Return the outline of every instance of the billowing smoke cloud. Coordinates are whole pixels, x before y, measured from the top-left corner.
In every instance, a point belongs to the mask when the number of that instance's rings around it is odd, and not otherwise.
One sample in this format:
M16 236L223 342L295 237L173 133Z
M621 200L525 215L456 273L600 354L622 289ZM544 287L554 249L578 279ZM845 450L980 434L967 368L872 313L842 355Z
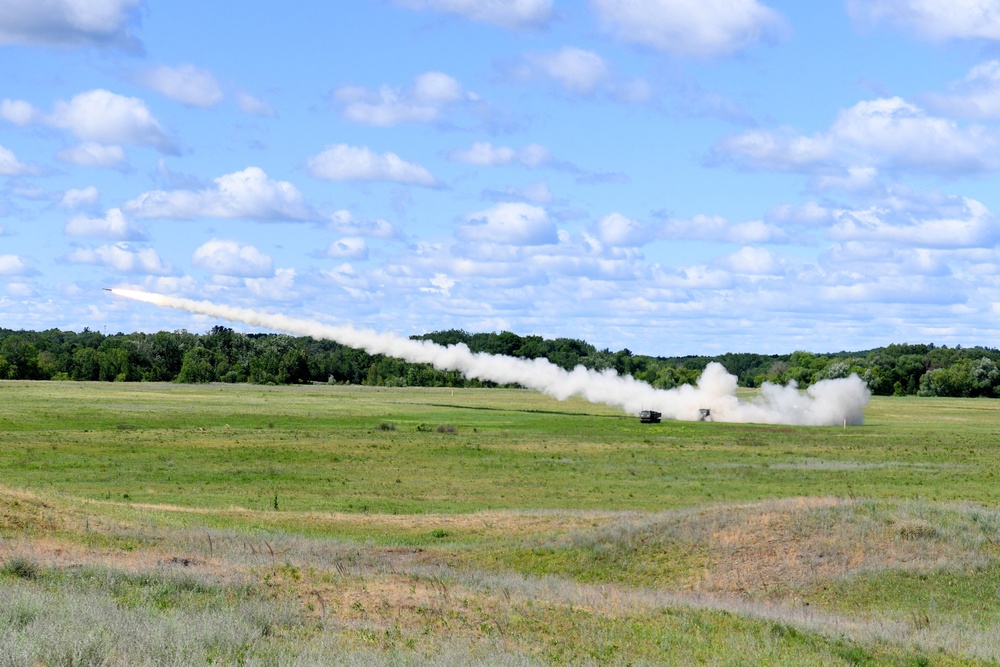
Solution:
M812 425L863 424L863 409L871 399L867 386L857 375L818 382L802 393L794 385L782 386L766 384L758 397L751 402L736 398L737 379L717 363L709 364L695 386L686 385L663 391L628 376L620 376L613 370L595 371L579 366L569 372L544 359L526 359L472 352L465 344L442 346L429 341L408 339L392 334L345 326L336 327L310 321L210 303L126 289L112 289L114 294L158 305L281 331L335 341L344 345L417 363L427 363L438 369L460 371L465 377L500 383L515 383L561 400L579 396L590 402L616 406L636 415L642 409L659 410L664 418L694 421L700 418L702 409L709 409L714 421Z

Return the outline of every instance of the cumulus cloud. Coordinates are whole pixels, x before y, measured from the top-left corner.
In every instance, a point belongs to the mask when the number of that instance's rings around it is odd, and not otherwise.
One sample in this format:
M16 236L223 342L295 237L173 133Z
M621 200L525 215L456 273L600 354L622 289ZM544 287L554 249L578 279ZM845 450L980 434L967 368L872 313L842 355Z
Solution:
M100 196L98 189L94 186L90 186L80 189L69 189L64 192L60 204L61 206L68 209L75 209L83 207L95 205L99 200Z
M1000 241L1000 221L979 201L968 198L953 198L928 211L913 211L908 208L894 209L887 205L874 206L866 209L838 211L835 215L836 221L829 231L829 237L837 241L851 241L926 248L958 248L991 246Z
M32 166L18 160L14 153L0 144L0 175L21 175L31 173L35 170Z
M427 281L429 285L420 287L420 291L428 293L439 294L445 296L450 296L451 290L458 282L450 278L445 274L441 273L437 273Z
M23 127L37 122L41 116L40 112L32 105L26 101L22 100L17 100L5 99L0 102L0 117L16 125Z
M610 74L609 68L603 59L596 53L572 47L565 47L556 52L534 53L525 55L526 67L524 71L526 77L539 77L553 81L569 92L586 95L594 93L600 83L607 79Z
M513 186L502 189L486 189L483 194L484 198L495 201L526 201L541 205L553 203L554 197L548 185L544 180L517 187Z
M729 55L740 51L760 41L774 41L787 31L787 23L779 13L755 0L591 0L590 4L604 28L623 40L681 56L710 57Z
M766 248L752 247L742 247L738 252L717 259L717 264L737 274L756 276L772 276L781 275L784 270L779 261Z
M78 248L69 254L67 260L73 263L99 265L123 273L154 275L169 275L174 274L174 269L169 263L165 263L153 248L135 248L127 242L121 242L113 245L106 245L95 248Z
M959 127L954 121L929 115L924 110L897 97L860 102L851 108L841 111L828 131L809 136L800 135L789 129L775 131L755 129L724 139L712 149L717 160L732 162L744 168L792 171L805 171L832 166L871 166L937 172L966 172L993 169L998 165L996 154L997 137L982 127Z
M9 276L25 276L37 274L37 271L24 259L18 255L8 254L4 254L0 256L0 275Z
M318 155L309 159L306 166L314 177L330 180L349 180L388 181L432 187L437 186L437 181L429 171L418 164L406 162L394 153L388 152L381 155L364 146L352 146L344 144L337 144L329 147Z
M292 268L276 268L273 277L255 278L244 278L244 284L248 292L256 298L271 301L289 301L299 298L299 293L294 283L298 273Z
M59 151L56 155L62 162L87 167L122 168L127 166L126 154L120 145L106 145L95 142L85 142L75 146Z
M338 210L331 217L328 225L330 229L347 236L358 237L368 237L386 239L396 238L400 235L397 229L386 220L377 218L358 220L348 210Z
M794 223L808 225L817 225L829 222L832 218L832 214L829 208L819 203L812 201L801 205L785 204L780 204L769 209L765 217L768 221L780 223Z
M733 223L721 216L712 216L698 214L689 219L668 219L658 231L661 237L668 240L699 240L743 244L783 242L787 240L788 234L781 226L756 220Z
M356 260L364 260L368 258L368 248L364 239L359 237L345 237L331 243L326 251L326 256L334 258Z
M196 266L220 275L251 278L263 278L273 276L274 270L272 259L252 245L242 245L236 241L213 239L198 247L192 256L192 263Z
M136 76L138 83L186 105L207 108L217 105L224 97L221 87L215 76L208 71L189 64L183 64L174 67L162 65L141 71Z
M130 214L144 218L194 219L199 217L244 218L259 220L310 220L315 218L315 214L305 202L299 190L289 182L271 180L260 167L249 167L241 171L221 176L213 180L212 186L199 190L150 191L125 203L123 207Z
M0 23L0 45L13 44L52 47L74 47L86 45L118 47L134 51L139 45L130 32L130 25L134 22L141 0L103 0L96 2L84 0L5 0L2 4L3 19Z
M320 275L330 282L342 288L354 297L361 297L366 296L370 286L368 279L356 271L350 263L344 263L332 269L320 271Z
M607 245L617 247L637 247L648 243L653 237L645 226L619 213L615 212L600 218L595 227L595 233L600 242Z
M519 29L542 26L548 22L552 14L552 0L396 0L396 4L418 10L427 9L461 16L470 20L497 25L507 28Z
M465 92L459 82L451 76L441 72L431 71L417 76L412 87L405 89L383 86L377 91L352 86L339 88L332 93L334 100L343 106L343 116L350 120L371 125L385 127L405 122L432 123L440 120L449 107L465 101L473 101L478 98L473 94Z
M122 211L116 207L107 211L103 217L75 216L68 221L64 230L67 235L102 238L125 241L133 241L146 240L147 235L145 230L126 219Z
M18 125L41 123L69 131L82 140L104 144L128 144L153 147L165 153L175 153L177 149L174 142L149 110L143 101L137 98L119 95L103 89L96 89L75 95L70 101L57 101L51 114L44 115L22 100L5 100L0 103L0 116Z
M932 108L952 116L983 119L1000 119L1000 61L992 60L977 65L961 80L952 85L947 94L934 94L926 96L927 102Z
M574 95L589 96L601 94L624 103L646 103L653 97L653 87L642 78L626 79L617 75L601 56L594 52L572 47L564 47L556 51L526 53L517 63L506 68L506 75L517 82L546 84L553 85Z
M175 144L149 110L143 101L137 98L118 95L106 90L98 89L76 95L68 102L58 101L47 121L52 125L69 130L82 140L111 144L125 143L155 147L162 152L172 153L176 151Z
M994 0L962 0L958 2L951 0L847 0L848 13L857 24L864 28L885 24L922 38L934 41L977 38L992 40L1000 40L1000 8Z
M874 167L864 166L851 166L839 172L819 174L811 180L810 187L815 190L824 191L840 191L852 194L877 193L884 191L884 186L880 179L878 170Z
M260 98L241 91L236 96L237 103L240 109L246 113L259 116L275 117L277 114L273 107L266 101Z
M489 142L475 142L468 148L455 149L449 155L449 159L458 162L480 166L488 166L505 165L515 162L530 167L536 167L552 161L552 157L547 148L537 144L529 144L517 149L506 146L494 146Z
M468 215L465 224L457 230L457 235L464 240L517 245L539 245L557 243L558 239L556 227L543 208L523 203L501 203L489 209Z
M906 277L919 276L941 278L953 275L945 251L922 248L897 248L875 243L850 241L836 244L822 255L822 263L833 270L858 276L869 276L879 278L902 276Z

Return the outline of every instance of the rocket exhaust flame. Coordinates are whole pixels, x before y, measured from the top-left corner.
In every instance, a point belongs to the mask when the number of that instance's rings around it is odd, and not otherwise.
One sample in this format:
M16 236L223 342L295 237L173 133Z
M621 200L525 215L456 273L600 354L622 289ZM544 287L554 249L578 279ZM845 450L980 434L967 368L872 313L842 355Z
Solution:
M569 372L544 359L526 359L472 352L465 344L447 346L349 326L334 326L246 309L128 289L110 289L117 295L157 305L296 334L331 340L347 346L416 363L427 363L440 370L458 371L467 377L504 384L515 383L561 400L577 395L590 402L619 407L633 415L646 408L661 412L664 418L698 421L703 409L710 409L713 421L805 425L859 425L863 423L863 409L871 399L867 385L856 374L846 378L820 381L801 393L793 383L787 386L766 384L753 402L736 398L737 379L716 362L709 364L695 386L686 385L668 390L657 389L630 376L619 376L614 370L594 371L579 365Z

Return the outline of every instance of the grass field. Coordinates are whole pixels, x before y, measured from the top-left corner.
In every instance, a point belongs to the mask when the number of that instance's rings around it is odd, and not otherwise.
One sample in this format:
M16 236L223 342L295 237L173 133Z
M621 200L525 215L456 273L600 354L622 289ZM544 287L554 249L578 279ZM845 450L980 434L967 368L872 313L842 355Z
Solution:
M848 429L674 422L648 426L613 409L513 390L0 382L0 665L372 664L981 665L1000 663L1000 454L1000 401L877 397L866 411L866 425Z

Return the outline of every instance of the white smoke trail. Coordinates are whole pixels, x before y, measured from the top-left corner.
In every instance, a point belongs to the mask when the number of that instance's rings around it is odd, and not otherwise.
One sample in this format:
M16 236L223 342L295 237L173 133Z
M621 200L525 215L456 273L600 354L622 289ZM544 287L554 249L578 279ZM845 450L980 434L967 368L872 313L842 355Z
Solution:
M343 345L416 363L427 363L440 370L456 370L467 377L504 384L515 383L562 400L577 395L591 402L615 406L634 414L643 409L659 410L665 418L694 421L701 418L701 409L709 409L714 421L810 425L863 424L863 409L871 399L867 386L857 375L818 382L802 393L794 385L784 386L766 384L757 399L748 402L736 398L737 378L727 372L721 364L710 362L695 386L686 385L663 391L628 376L619 376L614 370L594 371L579 366L568 372L545 359L526 359L472 352L465 344L442 346L426 340L413 340L392 334L345 326L336 326L245 309L127 289L111 289L114 294L158 305L281 331L335 341Z

